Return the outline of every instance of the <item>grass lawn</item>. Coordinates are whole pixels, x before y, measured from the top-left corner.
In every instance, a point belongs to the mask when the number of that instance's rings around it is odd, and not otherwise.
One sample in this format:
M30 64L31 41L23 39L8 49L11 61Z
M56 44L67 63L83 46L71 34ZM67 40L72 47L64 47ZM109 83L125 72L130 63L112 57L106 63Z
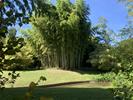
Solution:
M43 82L42 85L49 84L66 82L77 81L93 80L101 75L99 74L88 72L76 71L78 72L67 71L52 69L47 69L47 70L29 71L19 71L21 77L16 81L14 88L7 88L3 91L4 92L0 91L0 100L25 100L24 97L25 93L26 93L28 88L27 87L31 81L32 81L36 82L39 78L40 76L44 76L48 79L47 80L44 84ZM34 92L34 96L33 100L39 100L39 98L40 96L51 97L55 100L113 100L113 95L111 91L110 85L104 86L103 84L99 84L91 83L90 84L86 83L84 84L78 84L74 85L50 88L46 88L42 86L41 87L37 87ZM6 71L4 72L5 76L6 76L8 72Z
M45 69L47 70L43 70L29 71L17 71L18 74L19 72L21 77L17 79L15 85L13 86L18 87L26 87L30 84L29 83L33 81L34 82L36 82L39 78L41 76L45 76L47 79L48 80L43 83L39 83L43 85L58 83L66 82L77 81L96 80L94 79L100 76L100 74L88 72L78 71L76 72L72 71L68 71L53 69ZM4 73L6 77L9 71L5 71Z

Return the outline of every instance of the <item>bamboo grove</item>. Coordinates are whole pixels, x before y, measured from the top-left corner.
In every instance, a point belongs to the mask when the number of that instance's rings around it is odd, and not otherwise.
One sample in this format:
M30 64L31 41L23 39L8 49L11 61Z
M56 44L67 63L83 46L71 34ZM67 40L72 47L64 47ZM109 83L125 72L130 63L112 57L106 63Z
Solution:
M44 10L47 6L47 10L43 14L39 15L34 15L31 19L32 30L29 30L25 32L26 36L28 35L27 41L30 43L36 53L35 53L39 58L43 64L44 66L51 67L57 67L65 69L73 69L78 68L82 65L87 45L88 42L90 37L91 37L91 33L90 28L91 24L88 17L89 13L89 9L85 3L84 0L75 0L75 2L73 3L69 1L71 0L57 0L55 5L47 1L40 3L45 7ZM41 9L40 7L40 12L43 11L43 6Z

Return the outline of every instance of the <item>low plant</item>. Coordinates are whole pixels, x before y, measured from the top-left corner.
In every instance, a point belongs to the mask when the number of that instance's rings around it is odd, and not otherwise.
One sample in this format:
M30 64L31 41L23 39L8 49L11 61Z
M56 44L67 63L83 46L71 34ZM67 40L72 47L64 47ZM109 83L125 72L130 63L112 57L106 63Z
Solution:
M95 80L107 82L112 82L116 76L117 75L113 72L107 72L109 73L102 74Z
M113 83L116 88L114 90L114 96L115 100L133 100L133 71L129 72L119 72L115 78L113 82Z

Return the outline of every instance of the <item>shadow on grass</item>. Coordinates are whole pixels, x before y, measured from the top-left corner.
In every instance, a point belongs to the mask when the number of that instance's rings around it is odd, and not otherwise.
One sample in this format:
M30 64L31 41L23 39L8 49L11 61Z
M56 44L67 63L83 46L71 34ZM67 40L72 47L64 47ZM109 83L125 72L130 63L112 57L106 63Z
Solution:
M55 100L113 100L113 94L111 90L113 89L109 89L95 88L62 88L64 87L60 88L47 88L37 87L34 91L33 100L39 100L39 97L42 96L51 97ZM0 95L0 100L25 100L24 97L24 96L28 89L26 88L8 88L6 89L2 92L1 90Z

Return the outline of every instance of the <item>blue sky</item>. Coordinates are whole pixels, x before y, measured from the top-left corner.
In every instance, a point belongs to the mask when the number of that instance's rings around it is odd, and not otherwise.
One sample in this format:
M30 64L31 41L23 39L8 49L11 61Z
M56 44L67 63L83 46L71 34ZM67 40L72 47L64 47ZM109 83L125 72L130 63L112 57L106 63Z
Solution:
M107 23L110 28L116 32L117 32L123 27L127 24L127 20L126 15L127 17L127 12L125 7L124 4L120 3L116 0L85 0L87 5L89 5L90 9L90 18L92 23L95 24L97 23L99 17L103 16L104 17L107 19L108 23ZM22 27L25 28L29 26L25 25ZM54 1L56 0L52 0L52 2ZM71 0L72 2L75 0Z
M90 14L91 12L90 18L93 24L97 23L98 19L100 16L104 16L107 20L108 22L108 26L112 29L117 32L123 27L127 24L127 12L125 7L124 4L120 3L116 0L86 0L86 3L89 4L90 8Z

